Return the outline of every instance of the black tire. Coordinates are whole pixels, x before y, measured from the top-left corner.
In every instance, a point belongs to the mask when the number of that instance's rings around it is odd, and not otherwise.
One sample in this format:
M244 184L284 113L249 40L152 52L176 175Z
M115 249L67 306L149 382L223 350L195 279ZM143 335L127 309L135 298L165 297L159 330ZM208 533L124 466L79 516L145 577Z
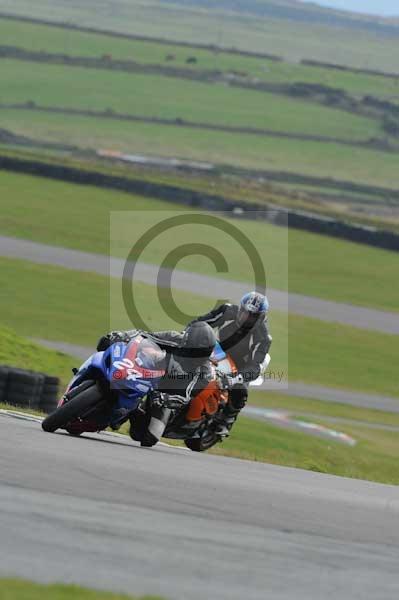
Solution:
M60 394L57 387L57 389L48 393L42 393L40 400L39 407L41 411L49 413L54 411L57 407Z
M58 388L60 381L58 377L51 376L45 375L45 383L44 381L45 388L49 386L55 386Z
M97 384L93 384L93 385L83 390L43 420L42 427L44 431L53 433L59 428L65 428L74 419L82 415L97 404L101 400L102 396Z
M59 378L51 376L45 375L45 377L41 396L39 405L39 409L45 413L49 413L53 412L56 408L58 403L59 395Z
M56 410L57 408L57 401L53 401L45 402L41 401L40 406L40 411L46 414L50 414Z
M19 369L10 369L8 377L8 383L5 398L7 403L17 407L31 408L35 409L39 408L40 400L44 382L44 374L32 372Z
M219 438L212 432L202 436L201 438L196 438L188 439L184 440L185 445L191 450L195 452L201 452L206 451L218 442Z

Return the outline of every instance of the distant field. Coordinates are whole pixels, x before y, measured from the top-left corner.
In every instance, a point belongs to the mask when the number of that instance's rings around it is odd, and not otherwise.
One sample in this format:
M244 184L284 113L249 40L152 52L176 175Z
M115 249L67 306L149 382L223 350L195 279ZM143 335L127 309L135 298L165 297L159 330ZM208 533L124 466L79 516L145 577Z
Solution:
M287 237L285 230L266 223L246 222L240 221L240 227L254 242L264 257L270 287L287 289L287 251L288 255L288 287L291 292L303 293L328 299L395 311L399 310L398 288L391 283L397 279L397 254L323 236L290 229ZM151 225L151 211L186 210L184 207L115 191L54 181L42 178L2 172L0 176L0 204L3 215L0 230L3 234L40 241L50 245L59 245L91 252L104 253L109 252L109 211L139 211L136 224L142 229ZM231 242L224 250L230 265L234 265L227 277L248 281L250 267ZM206 262L186 259L180 267L211 274L215 269ZM119 231L120 252L132 238L131 216ZM148 262L159 263L164 254L154 248L144 256ZM173 234L165 243L172 244L176 241Z
M38 52L43 51L74 56L100 57L108 54L114 59L132 60L144 64L157 64L171 66L189 67L194 70L208 69L229 72L239 72L267 82L280 83L304 82L314 84L321 84L344 90L359 97L367 94L399 101L399 84L397 79L361 74L356 74L286 62L276 62L262 58L250 57L193 48L162 44L154 42L137 41L62 29L54 27L0 19L0 37L2 45L19 46L27 50ZM196 64L187 65L187 59L194 56L198 60Z
M331 143L315 142L231 133L215 132L184 127L126 122L106 119L37 113L31 111L11 110L0 110L0 127L22 135L53 142L76 145L82 148L109 149L134 153L208 161L223 165L230 165L253 169L262 169L291 172L314 176L327 176L332 178L394 188L398 187L398 155Z
M281 55L291 59L309 58L369 68L398 72L398 64L396 58L398 50L398 39L390 36L381 36L371 32L306 23L234 13L200 10L162 4L158 2L144 3L139 0L132 0L128 3L123 0L106 0L93 11L90 5L72 3L67 0L35 0L34 7L29 0L0 0L0 10L10 13L109 29L130 33L180 40L226 46Z
M308 103L303 101L250 90L234 89L215 84L207 84L152 75L129 74L56 65L33 64L12 60L2 60L0 64L2 83L1 101L8 103L22 103L30 100L42 105L98 110L112 109L118 112L130 113L142 116L172 119L180 118L198 122L269 129L291 133L305 133L336 137L351 140L365 140L382 134L379 121Z

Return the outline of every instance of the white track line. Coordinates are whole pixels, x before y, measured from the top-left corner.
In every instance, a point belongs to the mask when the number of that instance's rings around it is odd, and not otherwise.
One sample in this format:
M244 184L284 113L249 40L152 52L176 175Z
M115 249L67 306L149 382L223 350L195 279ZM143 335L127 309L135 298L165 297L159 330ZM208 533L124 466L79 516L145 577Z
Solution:
M0 416L4 416L18 419L28 421L40 423L42 422L44 418L34 414L17 411L14 410L0 409ZM130 446L135 444L130 444L130 438L127 436L119 433L106 431L102 431L98 433L108 437L113 437L118 438L126 444L128 441ZM158 442L157 446L158 445L170 448L177 448L186 451L190 450L184 447L171 445L163 442ZM94 431L89 433L95 435Z

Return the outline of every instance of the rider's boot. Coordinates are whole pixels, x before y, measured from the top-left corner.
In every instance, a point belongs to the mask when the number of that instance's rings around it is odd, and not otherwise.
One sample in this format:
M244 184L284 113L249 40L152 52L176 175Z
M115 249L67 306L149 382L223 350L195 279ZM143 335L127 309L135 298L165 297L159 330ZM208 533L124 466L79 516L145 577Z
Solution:
M151 398L150 418L146 432L141 441L141 446L150 447L156 444L161 438L165 430L172 412L171 409L166 407L165 404L168 399L168 395L157 393Z

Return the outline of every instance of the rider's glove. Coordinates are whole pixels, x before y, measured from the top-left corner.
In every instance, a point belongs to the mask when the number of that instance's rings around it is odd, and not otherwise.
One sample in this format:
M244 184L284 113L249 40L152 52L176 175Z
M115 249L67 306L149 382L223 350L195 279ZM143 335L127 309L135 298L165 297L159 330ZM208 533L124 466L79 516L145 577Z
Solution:
M224 382L227 389L232 389L234 385L241 384L244 382L244 378L241 374L237 374L239 375L233 376L226 375L224 378Z
M161 392L157 390L153 390L155 391L150 392L148 396L149 396L151 402L151 406L154 407L158 406L159 407L163 406L163 405L165 401L168 397L168 395Z
M117 342L128 342L130 338L126 332L118 331L112 331L106 335L101 337L97 345L97 351L105 351L108 347Z

